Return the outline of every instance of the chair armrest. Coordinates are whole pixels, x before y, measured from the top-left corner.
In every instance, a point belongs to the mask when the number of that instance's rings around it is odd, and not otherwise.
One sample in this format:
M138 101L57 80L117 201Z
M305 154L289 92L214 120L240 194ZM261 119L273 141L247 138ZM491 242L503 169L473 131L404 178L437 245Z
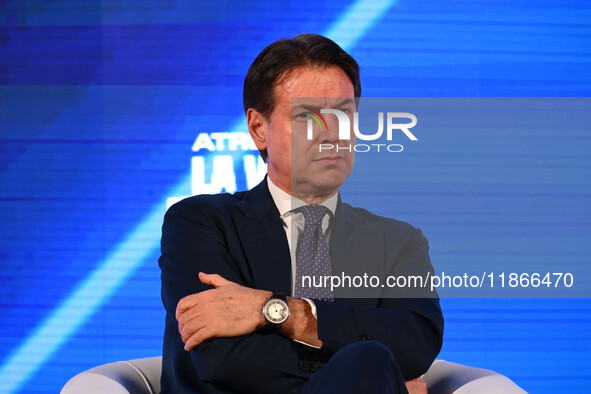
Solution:
M436 360L425 374L423 378L427 384L429 394L494 394L498 393L511 394L528 394L508 378L493 371L485 369L472 367L467 366L442 360Z
M61 390L61 394L91 394L95 393L124 394L156 394L160 392L160 383L161 357L148 358L126 361L122 361L101 365L86 371L82 372L71 378Z

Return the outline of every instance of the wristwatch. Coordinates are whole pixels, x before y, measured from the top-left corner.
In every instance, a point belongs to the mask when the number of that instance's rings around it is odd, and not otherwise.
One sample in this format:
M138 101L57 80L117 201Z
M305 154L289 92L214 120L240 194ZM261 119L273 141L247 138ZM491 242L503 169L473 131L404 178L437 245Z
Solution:
M262 307L262 311L265 322L265 327L273 329L280 329L290 315L290 312L286 295L282 293L273 293L269 299L265 303Z

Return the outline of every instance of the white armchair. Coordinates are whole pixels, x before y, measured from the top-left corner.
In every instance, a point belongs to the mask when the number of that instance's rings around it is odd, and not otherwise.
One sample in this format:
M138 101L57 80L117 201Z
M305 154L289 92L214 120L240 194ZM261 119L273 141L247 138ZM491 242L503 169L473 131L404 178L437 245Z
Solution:
M80 373L69 380L63 388L60 394L156 394L160 393L161 357L153 357L126 361L122 361L101 365ZM508 378L490 370L466 366L442 360L436 360L423 378L427 384L429 394L528 394Z

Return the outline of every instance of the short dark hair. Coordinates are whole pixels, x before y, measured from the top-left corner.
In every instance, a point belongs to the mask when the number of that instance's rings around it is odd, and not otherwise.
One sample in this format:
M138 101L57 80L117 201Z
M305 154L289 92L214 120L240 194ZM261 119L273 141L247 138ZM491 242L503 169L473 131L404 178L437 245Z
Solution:
M251 65L245 77L243 92L243 100L245 112L252 108L261 113L265 118L269 118L275 107L276 101L275 88L282 79L288 76L290 72L299 67L327 67L336 66L343 70L348 76L352 83L355 97L361 97L361 87L358 63L335 42L323 36L315 34L301 34L291 39L281 39L267 46L256 58ZM262 159L266 162L268 155L266 151L260 151Z

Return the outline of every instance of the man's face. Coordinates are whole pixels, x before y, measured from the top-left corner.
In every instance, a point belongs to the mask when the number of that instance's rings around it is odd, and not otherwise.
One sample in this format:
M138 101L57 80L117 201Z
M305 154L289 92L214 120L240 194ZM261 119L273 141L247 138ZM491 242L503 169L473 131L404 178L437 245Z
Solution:
M283 190L309 203L317 203L335 194L350 174L354 163L354 150L348 151L355 140L338 140L338 122L336 116L324 113L323 131L314 119L313 138L308 140L307 131L308 119L312 119L309 113L319 113L321 109L338 109L352 114L355 109L354 90L349 77L338 67L321 68L306 67L293 70L284 80L275 87L276 106L266 125L266 148L268 152L268 173L272 181ZM319 149L320 144L333 145L335 149Z

